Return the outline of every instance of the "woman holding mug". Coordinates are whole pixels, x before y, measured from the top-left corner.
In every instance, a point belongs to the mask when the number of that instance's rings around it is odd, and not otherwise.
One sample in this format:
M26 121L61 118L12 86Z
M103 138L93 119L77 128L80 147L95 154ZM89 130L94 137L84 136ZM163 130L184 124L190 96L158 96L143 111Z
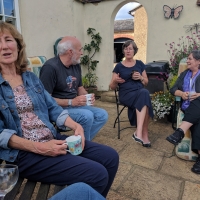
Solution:
M18 165L20 176L29 179L29 180L59 185L70 185L79 182L83 182L89 185L105 197L108 193L117 171L119 159L117 152L113 149L107 146L88 141L85 141L83 128L69 117L68 111L62 109L44 88L42 83L35 74L27 70L27 60L25 52L25 45L22 36L13 25L4 22L0 22L0 159L4 160L8 163L12 163ZM76 157L66 151L67 146L65 140L68 136L58 133L51 122L55 122L58 128L62 128L66 126L74 130L74 135L81 135L83 152Z
M128 114L131 125L137 125L137 128L135 132L132 137L135 141L139 143L145 147L152 147L148 137L148 131L149 117L153 117L153 111L150 96L148 91L143 87L148 84L148 80L147 75L145 70L145 66L142 61L133 59L135 54L136 54L138 50L137 46L134 41L128 40L123 44L122 48L125 58L126 59L116 65L113 71L112 79L110 83L110 88L114 90L119 86L119 98L120 102L128 107Z
M191 170L195 173L200 174L200 50L193 50L189 55L187 59L187 69L179 75L178 79L174 85L170 90L170 91L173 95L180 96L182 101L181 102L181 109L184 113L184 117L181 124L177 130L172 134L166 138L169 142L175 145L178 145L184 137L185 132L189 129L191 130L192 144L192 151L198 154L198 157L196 162L192 168Z

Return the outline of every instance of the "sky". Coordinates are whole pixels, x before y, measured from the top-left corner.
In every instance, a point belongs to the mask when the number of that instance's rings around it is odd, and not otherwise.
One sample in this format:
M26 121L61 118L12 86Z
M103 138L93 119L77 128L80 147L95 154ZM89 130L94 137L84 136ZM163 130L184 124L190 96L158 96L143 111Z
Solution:
M125 5L122 7L121 8L118 12L115 18L115 20L130 19L134 19L132 18L134 17L127 13L134 8L140 4L138 3L130 2L132 3L129 3Z

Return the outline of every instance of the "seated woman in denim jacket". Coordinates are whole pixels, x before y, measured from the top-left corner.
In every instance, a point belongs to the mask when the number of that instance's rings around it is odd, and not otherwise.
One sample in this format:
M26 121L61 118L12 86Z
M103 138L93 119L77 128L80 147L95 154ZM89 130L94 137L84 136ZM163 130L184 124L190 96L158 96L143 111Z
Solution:
M191 170L195 173L196 173L200 174L200 50L196 50L191 52L187 59L187 69L183 72L181 73L173 87L172 87L170 91L173 95L179 96L183 99L182 100L181 108L184 113L184 117L180 126L175 132L166 138L168 141L175 145L179 145L177 144L180 143L183 138L186 131L190 128L192 135L191 133L192 139L192 151L193 151L198 154L198 157L196 162L192 168Z
M8 163L12 163L18 165L20 176L30 180L59 185L68 185L79 182L83 182L88 184L105 197L109 190L113 181L118 168L119 157L115 150L107 146L88 141L85 141L83 129L80 125L72 120L69 116L67 110L63 110L55 101L44 88L40 81L34 73L27 71L27 61L25 51L25 45L22 37L13 25L2 22L0 24L0 159L4 160ZM66 125L73 130L75 135L80 135L82 139L83 152L78 156L72 155L66 151L67 146L65 142L66 136L57 132L51 122L55 122L59 129Z

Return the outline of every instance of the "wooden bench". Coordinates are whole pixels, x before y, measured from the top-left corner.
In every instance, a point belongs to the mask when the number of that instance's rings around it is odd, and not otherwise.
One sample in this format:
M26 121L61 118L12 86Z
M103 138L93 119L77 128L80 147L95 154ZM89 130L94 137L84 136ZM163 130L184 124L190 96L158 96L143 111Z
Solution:
M67 186L59 186L51 184L47 184L39 182L30 181L21 177L19 177L18 181L14 188L5 196L4 200L13 200L17 199L22 200L31 200L33 196L35 200L46 200L52 196L57 193L61 190ZM3 163L2 159L1 161L0 159L0 163ZM36 195L36 199L35 197Z

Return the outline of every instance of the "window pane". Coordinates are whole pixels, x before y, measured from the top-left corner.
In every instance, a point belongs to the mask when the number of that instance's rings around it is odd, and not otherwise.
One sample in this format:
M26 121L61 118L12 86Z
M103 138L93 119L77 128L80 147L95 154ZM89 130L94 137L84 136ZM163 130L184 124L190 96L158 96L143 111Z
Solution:
M14 25L15 25L15 21L16 21L14 18L10 17L5 17L5 22L10 23Z
M3 16L0 16L0 20L3 21Z
M2 14L2 0L0 0L0 14Z
M14 4L13 0L3 0L4 6L4 13L5 15L14 16Z

